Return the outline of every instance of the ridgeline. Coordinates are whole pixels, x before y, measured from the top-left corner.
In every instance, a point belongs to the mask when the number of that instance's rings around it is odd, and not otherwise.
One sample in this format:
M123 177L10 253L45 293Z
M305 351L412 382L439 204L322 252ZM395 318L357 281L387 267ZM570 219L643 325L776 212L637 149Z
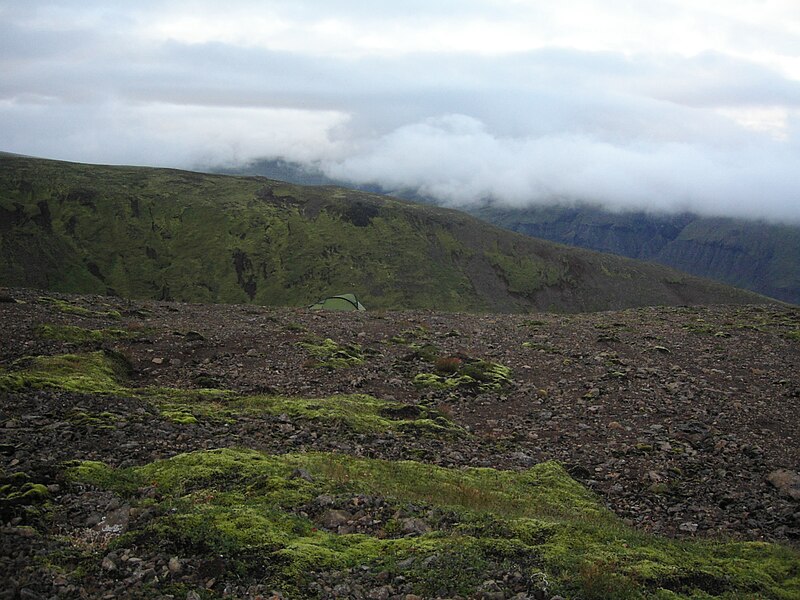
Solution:
M215 175L165 169L85 165L0 154L0 284L74 293L98 293L132 298L200 302L303 306L331 293L355 292L368 308L486 312L593 311L642 306L766 302L766 298L660 266L542 241L495 227L457 211L419 205L379 195L329 186L300 186L259 177Z

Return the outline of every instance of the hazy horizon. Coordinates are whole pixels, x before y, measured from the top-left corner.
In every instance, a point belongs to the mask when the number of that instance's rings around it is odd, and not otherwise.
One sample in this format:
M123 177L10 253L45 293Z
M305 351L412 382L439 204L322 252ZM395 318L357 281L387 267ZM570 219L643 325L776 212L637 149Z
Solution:
M242 165L254 160L278 158L314 166L330 177L365 185L412 189L454 207L490 199L512 207L551 202L555 198L601 204L610 208L682 211L800 223L800 4L787 1L663 1L606 3L588 0L547 3L513 1L407 2L397 6L349 1L233 1L226 3L147 0L128 6L94 0L81 3L31 1L24 4L0 0L0 150L73 161L189 168Z

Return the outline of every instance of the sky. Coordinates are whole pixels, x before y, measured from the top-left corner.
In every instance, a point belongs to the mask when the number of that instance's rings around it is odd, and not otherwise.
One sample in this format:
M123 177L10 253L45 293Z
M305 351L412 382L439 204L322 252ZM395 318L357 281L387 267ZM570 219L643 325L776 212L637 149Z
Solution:
M414 191L453 206L490 201L511 206L558 202L592 202L612 208L695 212L800 223L800 2L794 0L409 0L391 3L362 0L76 1L0 0L0 151L82 162L195 168L236 167L257 159L281 158L315 166L336 179Z

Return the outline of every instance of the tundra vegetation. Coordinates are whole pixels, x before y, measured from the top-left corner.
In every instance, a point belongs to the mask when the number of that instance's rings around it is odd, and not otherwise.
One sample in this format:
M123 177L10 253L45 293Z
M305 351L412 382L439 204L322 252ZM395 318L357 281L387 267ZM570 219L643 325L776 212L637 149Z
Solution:
M414 593L427 598L477 595L490 575L518 578L512 584L531 593L579 598L753 598L795 599L800 592L797 551L780 545L755 542L668 539L638 531L625 524L555 462L545 462L517 472L487 468L446 468L413 461L390 461L329 452L274 455L242 447L195 451L128 468L115 468L98 461L72 461L65 475L71 485L110 492L139 514L146 510L152 518L120 535L112 533L49 559L49 564L79 581L83 573L97 570L103 554L128 555L159 552L182 557L211 554L224 560L224 573L242 580L254 577L289 597L318 597L316 583L319 573L359 571L365 579L372 574L375 584L401 577ZM336 423L357 433L396 433L440 437L469 435L436 409L383 401L367 395L345 395L314 399L273 396L245 396L224 390L131 386L131 366L124 355L107 349L90 352L33 357L18 360L0 374L0 389L5 393L45 390L139 398L155 404L162 417L180 425L269 413L303 421ZM48 488L23 473L8 473L0 480L0 509L5 517L20 517L33 524L45 522L53 508ZM509 370L493 362L454 360L435 360L438 377L469 377L469 383L496 390L508 381ZM194 586L170 576L146 582L142 593L188 594ZM119 414L74 412L69 419L83 427L114 428ZM338 357L338 345L327 339L308 348L318 358ZM55 329L71 341L96 342L93 330Z

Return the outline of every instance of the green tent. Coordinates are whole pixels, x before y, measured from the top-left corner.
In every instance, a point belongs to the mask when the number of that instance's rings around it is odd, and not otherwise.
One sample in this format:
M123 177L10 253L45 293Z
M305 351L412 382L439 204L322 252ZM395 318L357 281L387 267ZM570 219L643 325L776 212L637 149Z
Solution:
M325 298L314 304L309 307L310 309L317 310L325 309L326 310L353 311L365 311L366 309L358 300L354 294L343 294Z

